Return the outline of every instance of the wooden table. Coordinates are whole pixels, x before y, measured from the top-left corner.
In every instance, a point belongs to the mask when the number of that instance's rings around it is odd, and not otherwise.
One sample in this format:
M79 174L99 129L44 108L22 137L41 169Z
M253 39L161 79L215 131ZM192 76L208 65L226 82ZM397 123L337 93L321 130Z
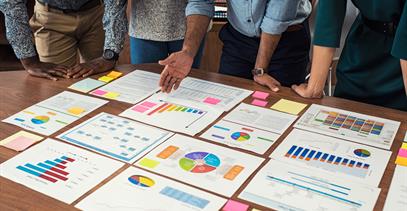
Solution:
M78 80L60 80L56 82L28 76L25 71L0 72L0 119L4 119L30 106L48 98L67 89L67 87ZM374 210L382 210L395 167L394 163L397 151L401 145L407 126L407 112L384 108L342 99L331 97L326 97L322 99L305 99L301 98L287 88L283 88L279 93L272 93L269 102L269 106L283 98L309 104L314 103L325 105L390 119L402 122L394 142L391 149L393 153L389 162L382 180L379 186L382 190ZM1 177L0 180L0 210L75 210L74 205L85 197L83 196L71 205L68 205L59 201ZM198 78L252 90L269 91L266 89L256 84L252 81L218 74L194 70L191 75ZM106 112L117 115L132 105L129 104L111 100L108 104L91 113L85 117L54 134L49 137L54 137L80 123L101 112ZM150 70L154 72L160 72L163 68L155 64L137 65L138 66L124 65L117 68L125 73L135 69ZM0 123L0 140L5 138L20 130L18 127L3 123ZM0 146L0 161L1 163L19 153ZM289 128L273 146L262 156L267 159L270 154L293 128ZM237 199L238 195L254 175L253 173L250 177L232 198ZM126 164L124 167L104 181L103 184L121 172L130 165ZM250 207L254 207L263 210L267 210L267 208L250 203ZM86 196L102 185L100 184L85 195ZM244 101L249 103L250 97ZM99 76L93 76L94 79Z

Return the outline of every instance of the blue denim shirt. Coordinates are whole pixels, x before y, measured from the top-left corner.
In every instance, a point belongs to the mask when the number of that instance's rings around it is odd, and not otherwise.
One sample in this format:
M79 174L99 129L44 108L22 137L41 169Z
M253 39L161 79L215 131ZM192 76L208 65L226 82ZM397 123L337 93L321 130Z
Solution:
M236 30L245 35L252 37L259 37L262 32L278 35L286 31L289 26L299 24L306 20L312 11L312 7L309 0L227 0L228 8L228 21ZM214 12L214 0L190 0L186 9L186 16L191 15L198 14L212 17Z

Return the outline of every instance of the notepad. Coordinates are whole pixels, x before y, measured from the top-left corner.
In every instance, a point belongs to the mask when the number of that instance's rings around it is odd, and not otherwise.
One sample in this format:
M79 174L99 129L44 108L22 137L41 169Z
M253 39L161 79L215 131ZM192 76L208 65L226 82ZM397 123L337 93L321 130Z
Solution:
M86 93L99 87L107 83L101 81L90 78L87 78L85 79L73 84L67 88L81 92Z
M252 97L264 100L271 94L268 93L259 91L255 91L252 95Z
M253 105L264 107L266 106L268 102L266 101L255 99L250 103Z
M17 151L22 151L26 149L32 145L43 139L43 137L24 131L20 131L1 141L0 144L1 145L10 149Z
M272 109L288 113L296 115L298 115L303 109L307 107L307 104L299 103L297 102L284 99L281 99L270 108Z
M108 83L113 80L114 80L114 78L106 76L103 76L97 79L100 81L102 81Z

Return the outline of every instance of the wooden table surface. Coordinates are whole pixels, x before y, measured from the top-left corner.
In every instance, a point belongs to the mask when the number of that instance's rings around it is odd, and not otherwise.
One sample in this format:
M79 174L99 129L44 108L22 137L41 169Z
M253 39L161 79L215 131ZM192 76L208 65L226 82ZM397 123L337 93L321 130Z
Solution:
M0 119L4 119L30 106L46 99L67 89L68 86L80 80L72 80L63 79L55 82L43 79L28 76L25 71L13 71L11 72L0 72ZM379 187L382 189L374 210L382 210L393 174L395 166L394 162L396 157L396 152L401 145L407 126L407 112L390 109L356 102L332 97L326 97L322 99L304 99L298 96L288 88L283 88L280 92L270 94L268 107L283 98L309 104L314 103L343 109L393 120L400 121L401 125L391 148L393 152ZM0 176L0 210L75 210L74 205L125 169L131 165L127 164L126 165L76 201L73 204L69 205L47 196L4 178ZM191 76L207 80L252 90L269 91L263 87L256 84L252 81L218 74L195 70L191 72ZM54 134L49 137L53 138L65 131L101 112L106 112L117 115L132 105L116 101L110 101L109 103ZM153 64L147 64L143 65L123 65L116 68L125 73L135 69L148 70L154 72L160 72L163 67ZM18 127L0 122L0 140L1 140L21 130ZM0 146L0 164L19 153ZM263 156L268 161L268 157L271 153L281 142L292 129L291 126ZM238 195L255 174L252 175L233 196L233 199L244 202L244 200L237 199ZM266 210L268 209L252 203L246 202L257 209ZM243 101L249 103L251 98L249 97ZM91 78L96 78L100 75L96 75ZM263 162L262 166L267 162Z

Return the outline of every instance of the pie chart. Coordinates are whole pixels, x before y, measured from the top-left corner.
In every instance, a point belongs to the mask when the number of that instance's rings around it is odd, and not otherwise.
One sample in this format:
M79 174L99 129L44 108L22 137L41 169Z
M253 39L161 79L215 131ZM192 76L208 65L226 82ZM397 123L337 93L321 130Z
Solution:
M250 139L250 135L248 133L242 132L236 132L232 134L231 137L233 139L237 141L246 141Z
M372 154L367 150L363 149L356 149L355 151L354 149L354 153L356 156L363 157L368 157Z
M131 183L137 186L144 187L150 187L154 186L155 183L154 180L151 179L145 176L137 175L132 175L134 176L130 176L128 179Z
M220 166L220 160L216 155L206 152L193 152L186 154L184 157L179 160L179 163L180 167L186 171L194 173L206 173L214 170L218 167Z
M31 119L31 121L32 123L37 124L43 124L49 121L49 117L47 116L37 116Z

